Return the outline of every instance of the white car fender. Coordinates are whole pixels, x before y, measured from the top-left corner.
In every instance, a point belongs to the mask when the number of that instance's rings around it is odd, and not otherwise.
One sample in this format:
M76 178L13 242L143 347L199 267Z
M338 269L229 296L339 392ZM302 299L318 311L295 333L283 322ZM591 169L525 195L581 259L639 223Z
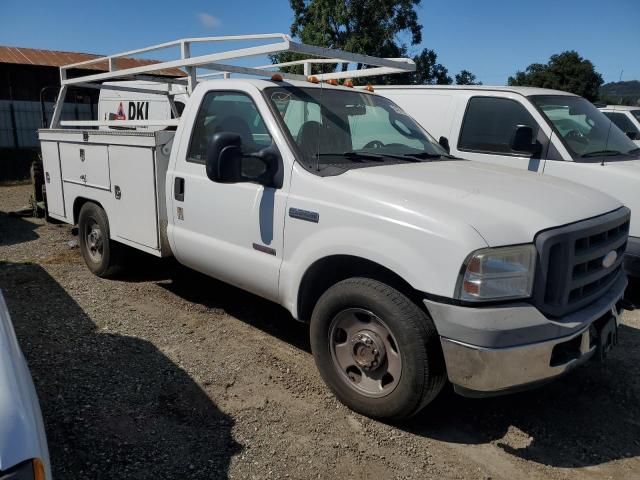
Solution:
M0 291L0 471L6 470L26 460L38 458L42 461L47 479L51 479L49 456L43 422L37 395L25 360L19 346L3 296Z

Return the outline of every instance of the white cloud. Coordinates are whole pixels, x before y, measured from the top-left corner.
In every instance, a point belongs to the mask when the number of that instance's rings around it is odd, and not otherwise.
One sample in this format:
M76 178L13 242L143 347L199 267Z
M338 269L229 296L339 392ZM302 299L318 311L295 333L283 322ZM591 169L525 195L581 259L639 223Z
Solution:
M216 17L205 12L197 14L198 19L202 26L206 28L210 28L210 29L218 27L221 25L221 21Z

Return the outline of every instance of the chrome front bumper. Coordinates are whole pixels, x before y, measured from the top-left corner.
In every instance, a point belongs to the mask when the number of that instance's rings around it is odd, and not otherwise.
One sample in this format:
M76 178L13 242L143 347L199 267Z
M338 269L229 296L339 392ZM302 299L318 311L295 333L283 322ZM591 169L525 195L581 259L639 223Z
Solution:
M593 337L593 328L590 324L578 332L563 338L506 348L488 348L471 345L452 339L440 337L449 379L459 393L464 395L475 396L504 393L527 388L561 375L582 364L594 355L598 344ZM617 325L619 322L619 315L615 306L605 318L614 317Z

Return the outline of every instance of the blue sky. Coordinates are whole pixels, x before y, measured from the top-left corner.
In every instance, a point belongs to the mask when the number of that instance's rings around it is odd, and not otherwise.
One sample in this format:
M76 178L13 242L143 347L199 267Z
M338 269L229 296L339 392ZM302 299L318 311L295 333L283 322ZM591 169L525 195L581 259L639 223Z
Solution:
M546 62L551 54L572 48L591 60L606 81L617 81L623 69L622 80L640 79L640 0L539 0L535 2L492 0L423 0L418 14L423 25L423 45L411 47L417 51L426 46L438 52L439 60L453 74L464 68L471 70L486 84L504 84L508 76L534 62ZM278 32L288 33L292 17L288 0L180 0L171 2L163 0L140 0L96 2L61 0L0 0L0 45L7 45L108 54L188 36Z

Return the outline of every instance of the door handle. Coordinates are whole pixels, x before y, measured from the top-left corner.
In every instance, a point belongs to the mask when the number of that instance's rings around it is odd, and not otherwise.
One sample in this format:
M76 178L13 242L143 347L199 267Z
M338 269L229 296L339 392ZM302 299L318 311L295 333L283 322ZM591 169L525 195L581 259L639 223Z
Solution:
M179 177L175 177L174 182L174 198L179 201L184 201L184 197L185 183L184 178Z

